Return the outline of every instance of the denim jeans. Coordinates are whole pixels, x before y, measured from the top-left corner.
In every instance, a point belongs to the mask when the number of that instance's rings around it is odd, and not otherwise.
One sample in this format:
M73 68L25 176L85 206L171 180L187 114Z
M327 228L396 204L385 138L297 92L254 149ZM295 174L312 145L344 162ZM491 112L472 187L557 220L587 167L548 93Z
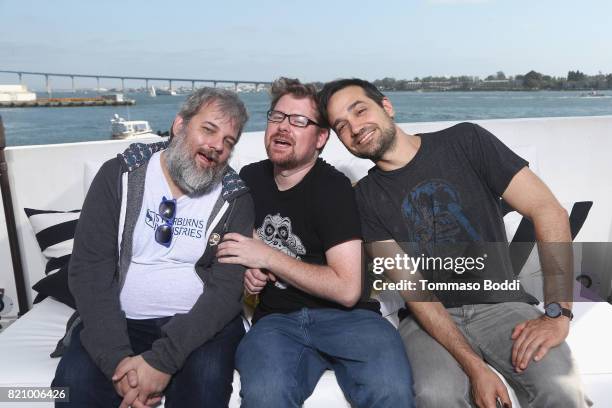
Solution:
M511 335L515 326L524 321L540 317L542 313L534 306L524 303L501 303L497 304L479 304L447 309L451 317L477 354L504 376L515 392L522 407L556 407L571 408L586 407L585 397L583 393L579 376L573 363L569 347L565 342L550 350L542 360L537 362L531 361L526 370L521 373L516 373L511 362L511 354L513 343ZM450 353L424 331L416 320L409 316L400 323L400 333L404 342L412 367L415 381L414 388L417 408L449 407L475 407L470 395L470 385L468 377Z
M391 324L376 313L368 310L343 311L334 309L305 309L289 314L272 314L261 318L247 334L239 345L236 356L236 365L241 377L241 388L242 406L248 408L275 407L300 407L312 393L318 381L326 369L333 369L339 384L349 402L356 407L391 407L396 408L413 407L412 382L410 367L398 332Z
M192 352L181 369L174 374L165 392L165 408L182 407L227 407L232 391L235 349L245 333L241 318L237 317L213 338ZM53 387L69 387L69 403L56 403L56 407L118 407L123 399L116 393L112 383L94 363L80 341L81 324L73 331L70 345L65 352L57 368L55 377L52 383ZM138 320L127 319L128 332L132 349L136 355L150 349L153 342L162 336L161 328L170 318Z

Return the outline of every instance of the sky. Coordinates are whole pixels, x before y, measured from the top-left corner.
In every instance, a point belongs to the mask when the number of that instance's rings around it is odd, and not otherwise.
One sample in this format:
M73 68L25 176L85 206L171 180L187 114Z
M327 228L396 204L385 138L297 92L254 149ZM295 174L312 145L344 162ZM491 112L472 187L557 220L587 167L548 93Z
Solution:
M0 69L66 73L201 78L253 81L269 81L280 76L297 77L305 81L325 81L341 77L360 77L371 80L387 77L406 79L431 75L439 76L466 75L485 77L502 70L508 75L523 74L532 70L555 76L566 76L568 71L577 69L588 74L612 73L612 3L608 0L413 0L376 2L354 0L266 1L177 1L172 5L166 1L138 1L0 0ZM0 75L0 83L16 82L16 75Z

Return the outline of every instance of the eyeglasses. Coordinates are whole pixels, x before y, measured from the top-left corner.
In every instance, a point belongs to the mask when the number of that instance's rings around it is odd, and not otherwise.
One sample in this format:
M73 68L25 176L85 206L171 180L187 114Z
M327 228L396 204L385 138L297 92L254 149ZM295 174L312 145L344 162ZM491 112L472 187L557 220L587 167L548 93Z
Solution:
M164 195L159 206L158 212L164 223L158 226L155 230L155 238L156 242L166 247L169 247L172 240L173 232L173 224L176 213L176 199L167 200Z
M312 120L305 116L297 114L287 114L283 112L275 110L269 110L267 113L267 118L269 122L278 123L282 123L287 116L290 124L297 127L304 128L311 124L321 127L318 123Z

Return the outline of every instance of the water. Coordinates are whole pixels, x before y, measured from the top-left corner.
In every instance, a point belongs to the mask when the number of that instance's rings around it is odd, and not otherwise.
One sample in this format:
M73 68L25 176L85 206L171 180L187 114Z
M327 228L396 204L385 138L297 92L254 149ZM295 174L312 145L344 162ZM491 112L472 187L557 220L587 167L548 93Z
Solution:
M580 97L581 92L538 91L532 92L390 92L388 96L394 105L397 122L450 121L503 118L612 115L612 91L603 92L607 96L598 98ZM152 98L144 94L128 94L127 98L136 99L136 105L130 106L43 108L0 108L0 112L6 129L7 145L11 146L105 140L110 139L110 120L115 112L127 119L148 121L154 130L168 131L175 115L186 96L160 96ZM239 94L251 115L245 131L262 131L266 125L265 113L269 107L269 96L264 92ZM54 93L54 97L75 95Z

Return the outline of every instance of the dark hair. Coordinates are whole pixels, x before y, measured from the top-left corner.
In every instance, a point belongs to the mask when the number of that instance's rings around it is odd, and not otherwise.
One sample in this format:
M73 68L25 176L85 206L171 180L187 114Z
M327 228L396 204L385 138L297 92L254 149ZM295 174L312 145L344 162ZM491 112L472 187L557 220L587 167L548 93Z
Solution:
M274 109L280 98L288 94L300 99L303 98L310 98L317 106L317 90L314 84L310 83L302 83L297 79L282 77L280 77L273 82L270 90L271 100L270 109ZM328 128L327 122L320 123L321 127Z
M383 107L382 101L386 96L380 92L376 86L369 82L358 78L351 78L349 79L339 79L326 83L322 89L318 94L317 99L319 111L321 116L326 123L329 123L329 118L327 112L327 108L330 98L337 92L349 86L357 86L363 89L366 96L376 102L379 106Z

